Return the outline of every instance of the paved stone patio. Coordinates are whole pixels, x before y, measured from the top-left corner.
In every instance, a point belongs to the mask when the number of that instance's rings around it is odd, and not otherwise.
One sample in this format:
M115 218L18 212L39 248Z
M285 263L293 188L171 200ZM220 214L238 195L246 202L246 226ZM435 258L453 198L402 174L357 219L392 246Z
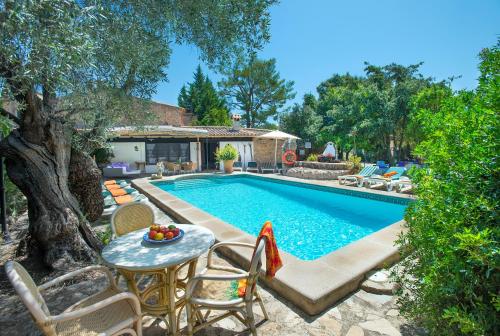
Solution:
M395 303L395 298L391 293L392 286L388 280L388 271L382 271L374 274L369 280L365 282L363 288L350 295L341 302L330 308L320 315L308 316L270 289L258 286L271 320L264 321L260 309L256 306L255 310L259 335L270 336L286 335L295 336L324 336L331 335L364 336L387 335L391 336L404 335L419 335L424 334L409 324L400 316ZM0 295L0 335L40 335L38 331L26 309L17 296L8 286L3 286ZM104 286L105 282L104 278L95 274L89 274L80 282L53 289L45 296L52 313L58 313L74 302ZM199 331L196 336L209 336L250 335L240 322L233 318L228 318L217 323L212 327ZM144 321L144 336L166 335L164 325L146 317ZM158 221L165 224L173 221L153 205ZM206 262L206 254L199 259L198 268L204 267ZM220 256L215 256L215 262L222 264L229 263ZM105 220L100 223L99 229L103 229L106 224ZM185 327L185 317L182 317L181 327ZM6 280L2 273L2 283ZM384 293L386 294L375 294L370 292ZM1 252L6 253L4 247ZM50 277L42 280L48 281Z

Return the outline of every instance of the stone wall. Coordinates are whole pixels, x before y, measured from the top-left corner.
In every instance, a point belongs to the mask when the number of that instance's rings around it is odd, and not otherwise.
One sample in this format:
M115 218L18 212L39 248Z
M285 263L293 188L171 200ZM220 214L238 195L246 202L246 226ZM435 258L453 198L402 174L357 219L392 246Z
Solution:
M350 171L349 164L345 162L335 163L320 162L308 161L296 161L294 167L286 171L286 176L306 179L325 180L329 180L336 179L340 176L349 174Z
M184 108L161 103L153 102L151 107L154 112L158 117L159 123L163 125L182 126L188 126L192 124L194 118L193 114Z
M346 175L350 172L347 170L331 170L315 169L300 167L294 167L286 171L286 176L294 177L298 178L320 180L331 180L338 179L338 176Z
M294 166L297 167L301 167L314 169L331 170L348 170L350 169L349 164L345 162L335 163L322 162L308 161L297 161Z
M260 163L269 162L274 163L274 155L275 153L276 139L254 138L253 145L254 161ZM277 140L276 161L277 163L281 163L282 151L281 149L284 142L284 140Z

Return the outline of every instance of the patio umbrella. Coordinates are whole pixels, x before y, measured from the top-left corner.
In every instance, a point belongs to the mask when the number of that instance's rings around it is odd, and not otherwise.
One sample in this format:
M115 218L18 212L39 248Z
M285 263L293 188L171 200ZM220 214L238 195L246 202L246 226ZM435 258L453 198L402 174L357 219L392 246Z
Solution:
M274 163L275 169L277 160L276 156L277 152L277 141L279 140L294 139L301 139L298 137L278 130L275 130L260 136L258 137L260 138L275 139L275 146Z

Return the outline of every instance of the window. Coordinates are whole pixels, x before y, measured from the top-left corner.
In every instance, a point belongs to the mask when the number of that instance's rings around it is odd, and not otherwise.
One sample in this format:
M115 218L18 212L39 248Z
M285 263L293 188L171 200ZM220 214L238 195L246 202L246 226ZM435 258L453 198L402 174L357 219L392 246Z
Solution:
M149 165L155 164L159 161L178 162L179 160L182 162L186 162L190 161L189 143L146 143L146 149L147 161Z

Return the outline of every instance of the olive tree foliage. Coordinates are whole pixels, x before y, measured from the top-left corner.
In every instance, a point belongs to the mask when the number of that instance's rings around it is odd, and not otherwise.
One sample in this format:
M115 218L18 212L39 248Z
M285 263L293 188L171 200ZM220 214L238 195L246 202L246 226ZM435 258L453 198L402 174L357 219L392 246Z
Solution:
M401 288L398 299L403 314L420 323L433 335L498 335L500 304L499 290L500 278L500 258L499 253L500 229L498 222L500 179L499 159L500 111L500 42L493 47L483 50L481 54L479 85L477 90L456 92L427 89L421 93L421 103L416 116L421 126L421 142L416 149L416 153L425 159L429 169L421 169L413 173L413 179L417 186L417 200L411 204L405 217L409 229L398 241L402 258L401 268L396 274L396 280Z
M0 155L4 156L9 177L27 197L31 240L40 248L46 264L65 267L59 260L93 259L94 253L88 245L98 249L99 243L88 226L85 217L100 202L99 172L85 153L102 146L109 133L110 127L118 123L139 124L148 122L152 117L147 101L155 91L158 82L167 79L165 68L168 66L172 43L189 43L198 46L203 61L216 65L228 64L235 54L247 49L258 49L268 40L269 8L275 1L268 0L172 1L148 0L125 1L103 0L86 1L30 0L0 0L0 87L4 101L16 102L16 115L2 107L0 114L16 123L17 127L0 143ZM83 180L90 190L73 189Z

